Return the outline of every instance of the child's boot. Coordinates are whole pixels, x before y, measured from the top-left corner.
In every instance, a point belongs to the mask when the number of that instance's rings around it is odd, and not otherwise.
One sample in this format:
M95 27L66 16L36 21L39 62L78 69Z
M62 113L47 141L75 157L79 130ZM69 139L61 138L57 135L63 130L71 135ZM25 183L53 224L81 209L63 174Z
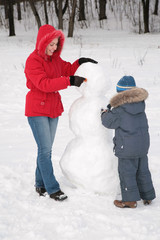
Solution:
M135 201L125 201L115 200L114 203L115 206L121 208L136 208L137 206L137 202Z
M153 200L143 200L144 205L150 205L152 201Z

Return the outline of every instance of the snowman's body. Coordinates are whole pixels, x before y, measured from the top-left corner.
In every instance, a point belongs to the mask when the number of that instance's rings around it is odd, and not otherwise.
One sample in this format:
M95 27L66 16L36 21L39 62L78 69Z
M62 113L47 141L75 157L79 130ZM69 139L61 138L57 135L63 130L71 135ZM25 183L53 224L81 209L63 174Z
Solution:
M114 164L115 158L112 149L112 139L111 132L102 126L100 114L101 108L105 108L107 104L107 98L104 96L108 88L108 83L102 69L98 64L87 63L80 66L75 74L76 75L87 77L87 82L82 84L79 89L82 94L83 95L72 104L69 115L70 117L70 127L76 137L68 144L60 162L61 168L64 174L71 182L74 186L90 191L101 193L113 192L115 188L116 176L114 168Z

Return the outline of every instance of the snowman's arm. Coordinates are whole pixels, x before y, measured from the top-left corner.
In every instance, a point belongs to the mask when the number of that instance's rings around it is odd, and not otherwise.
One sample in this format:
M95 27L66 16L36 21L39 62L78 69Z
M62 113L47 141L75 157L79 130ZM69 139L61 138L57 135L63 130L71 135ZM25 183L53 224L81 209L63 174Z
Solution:
M118 108L112 108L114 109L105 112L104 111L102 115L101 113L101 120L103 125L107 128L111 129L115 129L119 127L120 125L120 117L119 113Z

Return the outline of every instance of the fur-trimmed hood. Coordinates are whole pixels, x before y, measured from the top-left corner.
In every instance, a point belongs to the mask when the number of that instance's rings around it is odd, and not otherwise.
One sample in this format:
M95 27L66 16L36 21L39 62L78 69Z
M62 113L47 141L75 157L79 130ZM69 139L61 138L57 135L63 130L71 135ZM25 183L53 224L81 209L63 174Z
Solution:
M36 44L36 50L40 56L44 58L45 59L47 59L49 57L45 54L46 48L51 41L56 38L59 38L58 46L57 50L53 53L52 58L53 58L60 55L63 47L65 37L64 36L63 32L61 30L57 30L52 26L47 24L40 27L38 32Z
M117 94L113 97L111 98L110 102L111 106L115 108L120 106L124 104L131 103L137 103L143 101L145 101L146 100L148 96L148 92L145 89L141 88L140 88L135 87L130 90L123 91Z

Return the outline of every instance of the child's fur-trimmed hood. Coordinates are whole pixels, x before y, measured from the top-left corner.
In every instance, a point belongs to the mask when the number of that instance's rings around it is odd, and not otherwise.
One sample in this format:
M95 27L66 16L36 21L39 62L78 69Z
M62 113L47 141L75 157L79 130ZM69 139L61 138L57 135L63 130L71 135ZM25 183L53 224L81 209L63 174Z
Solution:
M113 97L111 98L110 102L111 106L115 108L127 103L137 103L143 101L145 101L146 100L148 96L148 92L145 89L141 88L140 88L135 87L130 90L123 91L117 94Z

